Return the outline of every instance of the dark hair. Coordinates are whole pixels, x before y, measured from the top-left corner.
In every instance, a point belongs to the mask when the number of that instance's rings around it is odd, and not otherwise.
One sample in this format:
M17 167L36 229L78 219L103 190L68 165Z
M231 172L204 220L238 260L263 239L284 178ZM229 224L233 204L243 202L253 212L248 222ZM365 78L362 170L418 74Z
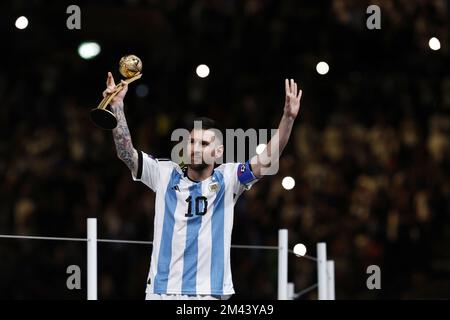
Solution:
M224 134L222 129L220 125L214 120L210 118L206 117L196 117L198 118L194 118L187 128L190 132L194 129L194 125L196 121L201 123L201 127L203 130L214 129L219 131L222 135L222 137L218 137L221 143L223 143L224 138Z

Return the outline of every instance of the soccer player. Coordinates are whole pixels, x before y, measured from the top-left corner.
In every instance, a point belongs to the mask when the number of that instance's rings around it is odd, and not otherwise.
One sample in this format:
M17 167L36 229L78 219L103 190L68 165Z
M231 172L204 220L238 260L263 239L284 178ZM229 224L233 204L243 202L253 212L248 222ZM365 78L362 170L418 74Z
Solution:
M264 173L264 169L275 163L288 142L294 121L298 114L302 92L294 81L285 79L285 101L283 113L278 129L263 152L244 163L225 163L215 167L214 160L222 156L224 149L222 141L214 135L217 127L211 119L201 117L202 129L194 128L190 133L187 149L191 162L181 167L176 163L169 160L158 159L134 148L125 117L123 100L127 91L126 83L122 82L123 88L110 104L118 120L117 127L112 130L118 156L130 169L133 180L142 182L156 193L154 224L153 247L146 291L146 300L205 299L228 299L234 292L230 263L230 252L234 207L237 200L244 190L249 189ZM108 73L105 95L113 91L115 84L112 75Z

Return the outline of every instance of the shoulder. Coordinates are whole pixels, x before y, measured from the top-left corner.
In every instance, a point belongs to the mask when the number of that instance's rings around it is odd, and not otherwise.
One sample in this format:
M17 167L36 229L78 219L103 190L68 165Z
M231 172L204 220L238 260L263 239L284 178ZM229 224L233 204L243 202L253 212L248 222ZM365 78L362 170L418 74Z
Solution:
M180 165L172 161L171 159L167 158L159 158L155 157L152 155L142 151L141 150L144 163L148 163L155 166L160 169L178 169L181 171Z
M237 176L238 169L240 165L240 163L224 163L215 168L215 171L217 171L223 174L224 177L229 178L236 178Z

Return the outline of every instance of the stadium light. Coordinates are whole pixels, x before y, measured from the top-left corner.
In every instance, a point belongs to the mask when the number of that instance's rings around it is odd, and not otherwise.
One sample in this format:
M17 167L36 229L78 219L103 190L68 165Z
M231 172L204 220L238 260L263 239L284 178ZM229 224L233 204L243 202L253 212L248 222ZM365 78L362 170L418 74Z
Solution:
M300 243L299 243L295 245L293 249L294 254L298 256L304 256L306 254L307 250L305 245Z
M282 179L282 187L287 190L289 190L293 189L295 185L295 181L292 177L288 176L287 176Z
M149 91L148 86L144 84L141 84L136 87L136 95L141 98L143 98L147 96Z
M266 144L259 144L256 148L256 152L258 155L262 153L266 147Z
M101 49L99 44L95 42L84 42L79 45L78 49L78 53L80 57L86 60L87 60L91 59L95 57L100 53Z
M441 47L440 41L436 37L432 37L429 41L429 46L432 50L436 50L435 51L440 49Z
M320 75L324 75L328 73L329 69L329 65L325 62L321 61L316 66L316 70Z
M208 66L204 64L200 64L202 65L197 66L196 70L196 74L201 78L206 78L209 74L210 70Z
M28 19L24 16L20 16L22 17L18 17L15 22L15 25L17 29L22 29L20 30L27 28L28 24Z

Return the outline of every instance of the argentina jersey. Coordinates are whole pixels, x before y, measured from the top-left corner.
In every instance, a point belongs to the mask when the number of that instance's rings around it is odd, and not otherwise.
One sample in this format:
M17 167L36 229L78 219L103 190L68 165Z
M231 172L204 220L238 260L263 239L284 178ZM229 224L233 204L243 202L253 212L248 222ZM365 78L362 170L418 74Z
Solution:
M249 189L257 180L251 171L249 163L226 163L216 167L210 177L200 182L190 180L186 173L186 169L169 160L156 159L139 150L139 164L136 176L132 176L135 181L141 181L156 193L155 204L153 247L147 285L146 293L196 295L234 295L230 259L230 251L233 222L234 206L238 198L245 189Z

